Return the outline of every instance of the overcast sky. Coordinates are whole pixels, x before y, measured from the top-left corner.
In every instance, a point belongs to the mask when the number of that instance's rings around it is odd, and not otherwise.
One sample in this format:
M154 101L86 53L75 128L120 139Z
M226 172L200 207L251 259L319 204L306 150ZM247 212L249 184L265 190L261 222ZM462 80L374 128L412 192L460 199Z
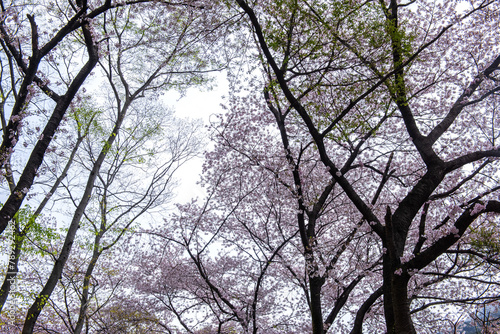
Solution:
M170 92L164 95L165 103L175 111L176 116L183 118L197 119L201 119L205 126L209 124L210 115L222 112L221 104L223 95L228 96L228 85L225 72L216 74L216 85L213 90L208 91L195 88L190 88L184 97L180 97L179 93L175 92ZM188 201L194 197L203 197L203 191L197 184L201 171L203 162L202 158L196 158L183 165L181 169L176 176L180 183L176 191L177 195L173 202L183 203Z

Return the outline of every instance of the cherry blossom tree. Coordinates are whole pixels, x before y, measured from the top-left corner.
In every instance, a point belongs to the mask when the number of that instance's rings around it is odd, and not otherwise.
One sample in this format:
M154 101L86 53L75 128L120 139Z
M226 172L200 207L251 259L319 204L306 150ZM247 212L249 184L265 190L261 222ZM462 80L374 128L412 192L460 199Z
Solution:
M498 198L498 104L500 52L498 45L498 1L445 2L423 1L281 1L266 3L237 0L227 4L247 17L238 33L247 73L235 68L226 114L212 124L216 148L208 154L203 177L209 196L203 204L184 207L176 219L181 233L173 236L163 233L161 237L185 249L178 263L165 263L165 273L185 262L198 278L197 290L182 289L194 300L177 306L172 303L165 307L178 316L191 305L207 305L214 331L222 332L238 326L242 332L269 332L288 322L276 314L267 318L279 305L289 309L283 312L298 322L281 330L319 333L368 331L398 333L447 331L469 309L499 301L497 236L500 205ZM291 289L302 301L283 305L283 296ZM260 282L276 283L259 297ZM297 308L308 310L309 316L294 317ZM164 286L165 299L175 288ZM255 49L245 43L254 40Z
M498 3L491 1L470 2L466 7L454 2L440 3L420 1L337 2L330 4L319 1L286 1L266 6L238 0L237 4L247 16L263 65L262 94L278 129L289 175L288 185L296 199L296 218L308 280L313 333L324 333L332 324L337 310L352 294L351 286L366 283L367 270L381 275L378 283L371 283L364 296L354 319L353 332L361 331L359 325L371 305L383 295L383 313L387 332L415 333L416 312L437 304L466 302L467 298L447 296L427 295L426 285L442 291L447 284L467 287L461 290L476 302L497 300L498 294L494 278L497 272L497 253L475 253L476 230L497 222L499 210L497 172L498 142L498 72L500 61L498 42ZM324 305L333 269L360 232L366 234L362 249L367 258L349 253L365 263L363 270L350 280L340 280L341 297ZM342 241L331 249L321 219L328 200L340 207L332 224ZM481 279L463 273L472 271L471 256L478 256L485 267L479 270ZM491 287L482 299L472 291L479 282ZM321 167L324 181L303 182ZM256 154L246 154L260 163L263 159Z

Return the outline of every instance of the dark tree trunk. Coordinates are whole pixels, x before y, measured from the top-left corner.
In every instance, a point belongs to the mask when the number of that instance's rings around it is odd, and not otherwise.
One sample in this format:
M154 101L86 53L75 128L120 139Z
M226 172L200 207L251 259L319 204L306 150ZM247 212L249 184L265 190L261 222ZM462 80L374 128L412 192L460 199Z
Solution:
M409 300L407 295L408 285L410 276L404 272L400 274L393 274L391 281L391 292L394 320L394 325L392 333L403 334L416 334L410 314Z
M392 333L394 326L395 321L394 318L393 305L391 287L391 273L393 270L389 258L388 254L385 254L383 258L383 291L384 313L386 324L387 329L387 333Z
M321 289L324 282L323 278L319 277L310 277L309 281L310 283L311 313L313 334L324 334L323 321L321 302Z
M0 311L1 311L6 301L11 290L13 284L15 284L16 279L18 272L18 264L21 251L22 239L16 238L14 241L10 256L9 255L8 269L6 273L4 281L0 290Z

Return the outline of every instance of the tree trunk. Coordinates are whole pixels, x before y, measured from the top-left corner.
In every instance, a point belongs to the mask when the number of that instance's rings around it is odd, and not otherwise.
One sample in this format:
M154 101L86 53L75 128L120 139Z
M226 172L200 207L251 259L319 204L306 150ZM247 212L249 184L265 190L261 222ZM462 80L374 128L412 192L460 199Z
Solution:
M416 334L410 314L410 307L407 293L410 276L404 271L395 273L395 267L388 261L390 256L384 256L384 309L387 333L392 334Z
M393 333L404 334L415 334L416 332L414 328L412 320L410 315L410 311L409 302L407 294L408 287L408 283L410 276L406 273L403 272L402 274L392 274L391 286L392 300L394 319L394 328Z
M310 277L309 280L310 287L311 309L311 313L313 334L324 334L323 322L321 302L321 290L324 280L320 277Z
M21 251L22 239L18 240L19 236L15 236L15 238L9 259L7 270L4 281L0 290L0 312L2 309L6 302L13 284L15 284L18 271L18 264Z
M394 328L394 323L395 323L392 299L391 278L393 269L390 262L388 254L384 254L383 259L383 291L384 295L383 299L384 305L384 313L387 331L387 333L392 333Z

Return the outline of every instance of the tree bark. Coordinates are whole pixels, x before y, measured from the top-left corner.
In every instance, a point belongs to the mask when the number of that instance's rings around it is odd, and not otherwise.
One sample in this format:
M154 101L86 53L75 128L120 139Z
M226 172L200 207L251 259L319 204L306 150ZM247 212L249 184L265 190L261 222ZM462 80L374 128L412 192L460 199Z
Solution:
M408 284L410 276L404 272L400 274L396 273L392 273L391 286L391 293L394 321L393 329L391 333L398 334L416 334L410 314L409 302L407 292Z
M2 287L0 289L0 311L1 311L8 297L13 284L15 284L16 279L18 272L18 264L21 251L21 247L23 239L18 240L15 234L15 239L13 243L12 249L9 258L8 267Z
M311 309L311 313L313 334L324 334L323 320L321 302L321 290L324 280L320 277L310 277L309 280L310 287Z

